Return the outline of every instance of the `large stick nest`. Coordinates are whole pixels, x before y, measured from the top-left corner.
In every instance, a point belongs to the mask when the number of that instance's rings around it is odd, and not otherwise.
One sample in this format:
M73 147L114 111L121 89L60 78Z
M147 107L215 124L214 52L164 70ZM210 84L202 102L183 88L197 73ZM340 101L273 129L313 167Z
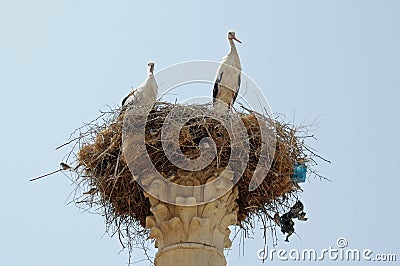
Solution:
M123 110L116 109L101 115L103 121L95 120L78 130L78 137L73 138L78 166L75 170L78 175L78 188L88 190L83 193L77 192L76 201L93 209L99 207L101 213L105 216L107 225L115 228L119 235L131 237L145 237L148 232L144 229L146 217L151 215L149 200L143 195L143 190L136 181L127 165L122 149L122 136L124 115ZM298 184L291 181L295 162L313 162L314 153L304 143L304 137L298 136L295 127L272 118L266 116L262 121L266 123L269 128L274 127L276 135L275 152L271 166L265 178L256 190L249 192L249 186L259 159L259 148L261 144L260 127L253 111L243 109L239 116L246 128L248 136L250 149L249 159L244 172L236 184L239 188L239 197L237 201L239 206L238 217L238 225L246 230L251 229L255 217L262 218L264 225L267 220L273 225L275 213L284 213L296 199L301 189ZM204 169L193 174L201 184L205 183L210 176L223 170L229 160L230 152L230 139L227 131L214 120L206 117L197 117L186 123L179 133L179 143L182 153L189 158L197 158L199 151L199 143L202 138L207 137L213 138L218 150L216 158ZM154 166L163 177L172 181L182 175L182 171L169 161L163 152L161 134L156 134L161 128L166 117L177 104L157 102L150 113L146 129L146 148Z

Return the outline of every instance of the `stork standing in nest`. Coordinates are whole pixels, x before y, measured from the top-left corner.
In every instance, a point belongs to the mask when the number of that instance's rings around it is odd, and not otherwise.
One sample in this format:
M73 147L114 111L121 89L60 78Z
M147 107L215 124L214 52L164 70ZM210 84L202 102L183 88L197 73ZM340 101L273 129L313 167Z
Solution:
M234 31L228 31L228 39L230 46L230 51L222 60L220 65L218 69L213 91L213 104L215 108L222 109L231 109L237 97L240 86L241 80L241 70L242 70L240 61L234 41L241 43L240 39L237 39Z
M148 77L141 85L134 89L123 99L122 103L122 107L125 108L131 104L139 105L148 104L152 104L156 102L157 98L158 90L158 86L153 74L154 68L154 62L150 62L147 64L148 68Z

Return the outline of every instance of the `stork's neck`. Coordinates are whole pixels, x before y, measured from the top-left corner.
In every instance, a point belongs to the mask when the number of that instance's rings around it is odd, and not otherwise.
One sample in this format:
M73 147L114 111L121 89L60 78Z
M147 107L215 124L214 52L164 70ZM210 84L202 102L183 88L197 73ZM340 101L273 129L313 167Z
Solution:
M230 46L230 50L229 54L237 54L236 46L235 45L233 39L228 39L229 41Z

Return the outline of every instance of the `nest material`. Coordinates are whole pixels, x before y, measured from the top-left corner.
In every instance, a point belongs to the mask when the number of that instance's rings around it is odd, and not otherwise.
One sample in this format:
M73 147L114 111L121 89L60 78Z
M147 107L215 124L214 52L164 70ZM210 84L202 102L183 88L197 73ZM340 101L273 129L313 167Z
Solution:
M141 188L134 179L128 167L122 152L122 135L123 113L113 112L113 116L102 125L91 129L89 133L81 134L77 159L81 170L80 179L88 186L88 191L84 193L87 199L79 201L91 205L96 202L103 208L107 223L119 227L123 224L128 225L136 224L145 227L145 218L150 215L150 205ZM236 184L239 188L239 197L237 201L239 206L238 217L238 225L245 229L251 227L252 218L256 216L273 222L273 213L283 213L296 198L299 191L299 185L292 182L293 166L295 162L310 160L303 139L296 137L296 131L289 125L267 117L264 121L274 127L276 133L275 152L271 167L265 178L256 190L249 192L249 186L259 159L259 148L261 144L260 129L256 116L250 110L239 114L246 128L248 136L250 149L249 159L244 172ZM205 137L211 137L215 142L218 150L217 157L204 169L193 174L203 185L211 175L222 172L225 168L230 155L230 137L218 121L205 117L198 117L188 121L181 130L179 134L179 143L182 153L189 158L194 159L199 155L199 141ZM166 117L177 104L157 102L151 111L146 126L146 148L155 168L166 178L178 177L184 173L168 160L163 152L161 138L161 134L153 134L160 130ZM136 231L141 228L136 226Z

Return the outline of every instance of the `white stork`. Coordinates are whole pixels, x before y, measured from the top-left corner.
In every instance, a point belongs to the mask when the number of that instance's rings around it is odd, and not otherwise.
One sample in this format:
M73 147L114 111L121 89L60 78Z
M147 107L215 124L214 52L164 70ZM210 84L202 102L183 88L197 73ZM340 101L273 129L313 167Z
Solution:
M152 104L156 101L158 92L158 86L153 74L154 68L154 62L150 62L147 64L148 68L148 76L146 80L141 85L134 89L124 98L122 102L122 106L123 108L131 104L141 104L145 103Z
M213 91L213 103L214 107L219 108L226 108L231 109L237 97L240 86L241 80L241 65L234 41L234 40L240 43L242 42L236 38L234 31L228 31L228 38L230 46L230 51L222 60L220 65L218 69Z

